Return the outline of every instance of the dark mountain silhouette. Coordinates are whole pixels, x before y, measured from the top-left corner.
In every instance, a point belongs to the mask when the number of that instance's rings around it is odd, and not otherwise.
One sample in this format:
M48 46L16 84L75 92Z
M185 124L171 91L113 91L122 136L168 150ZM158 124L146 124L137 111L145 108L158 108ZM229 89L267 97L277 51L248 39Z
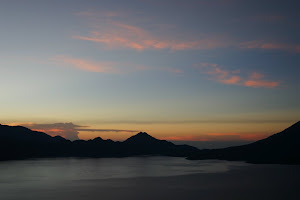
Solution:
M59 136L52 137L42 132L33 131L27 128L19 126L9 126L0 124L0 160L22 159L31 158L56 157L122 157L127 156L150 155L181 156L186 157L200 150L196 148L186 145L176 145L170 142L163 140L159 140L145 133L139 133L129 138L123 142L115 142L111 140L104 140L100 137L90 140L79 140L71 141Z
M281 132L259 141L250 144L219 149L208 149L200 150L194 147L186 145L176 145L170 142L164 140L160 140L153 137L144 132L141 132L129 138L123 142L117 142L110 140L104 140L100 137L90 140L79 140L71 141L59 136L52 137L42 132L34 131L21 126L14 126L0 125L0 160L22 159L33 158L56 157L123 157L128 156L151 155L180 156L190 159L218 159L225 160L246 161L252 163L271 163L294 164L300 164L300 147L299 143L300 139L300 122L298 122Z
M188 159L216 159L227 160L246 161L250 163L267 163L290 164L300 164L300 126L300 121L290 127L280 132L269 137L255 142L250 144L239 146L225 148L219 149L211 149L201 150L193 155L188 157Z
M181 156L190 155L192 151L193 152L197 152L198 150L197 148L187 145L176 145L168 141L164 140L159 140L155 138L144 132L141 132L129 138L122 143L126 150L127 149L129 153L138 152L140 153L138 154L159 154L163 153L163 155L174 156Z
M145 143L150 144L154 144L162 140L159 140L151 136L145 132L141 132L136 135L132 136L126 140L124 142L128 144L143 144Z

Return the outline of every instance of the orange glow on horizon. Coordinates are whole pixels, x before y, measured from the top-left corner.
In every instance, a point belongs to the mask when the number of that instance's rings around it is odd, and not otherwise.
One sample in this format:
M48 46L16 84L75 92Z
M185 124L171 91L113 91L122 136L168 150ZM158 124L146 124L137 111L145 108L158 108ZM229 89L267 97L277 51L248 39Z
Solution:
M230 133L208 133L210 134L200 135L191 135L177 136L173 136L161 137L161 139L165 140L184 141L200 141L204 142L211 141L241 141L239 140L246 141L255 141L260 140L268 136L265 134L254 133L252 134Z
M262 124L240 123L236 124L226 123L218 123L213 125L210 123L186 123L180 124L175 123L165 124L133 124L129 123L113 124L95 124L91 126L84 124L63 123L45 124L39 124L28 122L30 123L10 123L10 125L19 125L27 127L33 130L43 132L54 137L58 135L72 140L77 139L87 140L97 138L95 137L100 137L104 139L111 139L115 141L123 141L136 134L140 131L145 132L158 139L182 141L254 141L259 140L281 131L290 125L288 122L272 124L272 128L270 128L270 124L260 123ZM235 130L237 132L231 132L231 130Z

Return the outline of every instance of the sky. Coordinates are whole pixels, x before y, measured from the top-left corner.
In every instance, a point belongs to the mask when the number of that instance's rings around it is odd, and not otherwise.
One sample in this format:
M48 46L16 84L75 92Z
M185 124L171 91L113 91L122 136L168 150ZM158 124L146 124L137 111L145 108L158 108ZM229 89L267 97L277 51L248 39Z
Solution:
M225 142L245 142L260 139L283 130L300 119L300 36L300 20L299 5L298 1L232 0L109 0L25 0L1 0L0 13L0 124L21 125L53 135L61 135L71 140L101 137L105 139L123 140L140 131L146 132L155 137L174 141Z

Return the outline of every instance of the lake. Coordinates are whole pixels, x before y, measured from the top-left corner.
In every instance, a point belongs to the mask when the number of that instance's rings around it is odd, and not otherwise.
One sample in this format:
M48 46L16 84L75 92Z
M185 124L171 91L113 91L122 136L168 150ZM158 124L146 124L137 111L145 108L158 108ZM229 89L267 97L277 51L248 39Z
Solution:
M11 161L0 162L0 200L36 199L40 200L51 199L73 199L78 200L84 199L88 200L93 199L163 199L167 198L180 199L187 197L190 199L197 199L198 195L207 195L207 199L211 199L215 192L222 191L226 188L230 191L239 188L245 190L262 184L267 181L265 184L269 184L266 191L271 191L270 186L275 188L278 186L270 180L277 176L287 183L296 180L291 180L284 172L291 175L291 177L299 177L299 166L258 165L253 165L242 162L217 161L215 160L196 161L187 160L183 158L169 157L131 157L127 158L98 158L84 159L72 158L46 159ZM278 176L278 171L283 174ZM269 174L273 171L275 175ZM275 199L279 197L275 194ZM268 178L264 179L267 174ZM222 195L218 198L222 199ZM231 196L233 200L235 196ZM237 196L237 199L242 197Z

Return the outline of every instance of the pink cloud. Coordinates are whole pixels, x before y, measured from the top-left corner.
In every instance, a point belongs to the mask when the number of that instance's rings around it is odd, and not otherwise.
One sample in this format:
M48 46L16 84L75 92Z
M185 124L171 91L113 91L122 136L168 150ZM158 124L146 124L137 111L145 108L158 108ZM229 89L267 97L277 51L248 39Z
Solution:
M259 88L257 87L270 88L274 88L280 85L280 81L274 81L264 80L264 75L260 73L256 72L254 72L249 75L245 77L242 76L240 70L236 70L232 71L224 69L223 68L223 67L216 64L206 63L200 63L199 65L195 65L195 67L200 69L202 73L210 75L209 79L212 80L216 81L220 83L231 85L240 85L250 87Z
M134 26L118 22L110 21L109 23L105 22L102 26L98 27L94 26L92 32L91 30L88 36L83 36L75 35L71 38L77 39L95 42L104 44L110 48L129 48L134 49L138 51L142 51L148 49L154 49L158 50L163 49L169 49L173 51L195 49L212 49L221 47L225 46L225 41L219 38L209 37L203 38L199 40L181 40L173 38L169 39L170 37L169 35L168 38L154 36L151 32L136 26Z
M278 86L279 84L279 82L271 81L254 80L253 80L249 80L244 82L245 86L252 87L258 87L273 88Z
M112 66L112 63L100 62L93 62L88 60L82 59L73 58L68 56L60 55L52 59L54 61L58 64L68 65L68 66L82 70L86 71L104 73L120 73L120 71L116 69Z
M241 81L241 77L237 76L231 76L230 78L221 80L222 83L227 84L236 84L240 82Z
M104 73L111 73L120 74L129 73L135 71L163 71L172 73L177 74L182 74L185 72L182 70L169 67L146 66L132 63L125 63L123 62L122 64L115 62L96 62L84 59L79 59L64 55L59 55L55 57L50 59L50 60L55 62L55 64L60 65L64 65L69 67L91 72ZM119 64L120 65L124 66L123 67L122 69L118 69Z
M256 41L252 41L240 43L240 48L251 49L255 49L272 50L280 50L289 51L297 53L300 53L300 45L298 44L291 44L279 43L269 42L265 42L261 40L254 40Z
M264 75L256 72L254 72L250 75L249 79L244 82L244 85L250 87L258 87L273 88L278 86L279 84L279 82L277 81L270 81L262 80L264 77Z
M257 88L261 87L268 88L274 88L279 86L280 85L280 81L274 81L264 80L261 78L254 78L250 76L248 79L244 80L244 82L242 83L244 86ZM261 77L264 77L262 74Z
M169 24L159 27L160 24L154 24L148 19L139 19L133 18L132 13L121 11L105 11L103 10L99 12L89 11L84 11L76 13L76 15L87 19L90 27L89 31L83 35L72 35L73 39L83 40L102 44L109 48L126 48L133 49L137 51L151 50L158 50L167 49L172 51L195 50L204 50L228 47L247 49L279 50L300 53L300 44L291 44L279 42L267 42L263 40L258 40L242 42L232 37L205 35L201 35L195 38L179 37L175 33L179 31L173 29L171 32L168 27L176 27ZM286 17L278 15L259 15L250 18L253 20L267 22L277 22L286 20ZM157 27L153 29L148 28L146 29L139 26L129 25L128 21L135 23L139 23L143 21L143 26L152 27ZM186 29L184 33L185 36L189 34Z
M218 82L226 84L231 84L238 85L241 80L241 77L237 75L236 76L237 71L230 71L222 69L221 67L216 64L210 63L201 63L200 65L200 69L201 69L203 73L210 75L211 75L210 79L212 79ZM196 67L198 67L197 65Z

